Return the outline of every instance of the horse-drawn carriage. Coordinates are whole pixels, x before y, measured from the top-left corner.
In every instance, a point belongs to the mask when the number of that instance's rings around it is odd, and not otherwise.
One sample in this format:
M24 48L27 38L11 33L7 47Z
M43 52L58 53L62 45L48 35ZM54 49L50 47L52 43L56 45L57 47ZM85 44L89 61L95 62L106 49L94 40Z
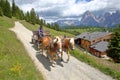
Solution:
M32 31L33 35L32 36L31 41L33 44L37 44L38 42L39 35L39 31ZM50 32L48 31L44 31L43 35L46 36L50 36Z
M35 36L38 36L39 32L40 31L32 31L33 35L32 36L31 41L34 45L37 41L36 40L36 38Z
M47 52L47 57L49 55L50 58L53 65L53 61L57 59L58 57L58 53L62 54L61 55L61 60L63 60L62 57L63 51L65 51L67 53L68 57L67 61L69 61L69 56L70 58L69 51L67 50L72 49L74 49L74 38L68 38L64 37L63 39L58 36L55 36L53 39L50 35L50 32L49 31L45 31L44 34L44 35L41 39L39 36L39 32L37 31L33 31L32 39L32 43L37 46L36 47L36 48L41 50L41 54L43 54L43 50L47 50L46 54Z

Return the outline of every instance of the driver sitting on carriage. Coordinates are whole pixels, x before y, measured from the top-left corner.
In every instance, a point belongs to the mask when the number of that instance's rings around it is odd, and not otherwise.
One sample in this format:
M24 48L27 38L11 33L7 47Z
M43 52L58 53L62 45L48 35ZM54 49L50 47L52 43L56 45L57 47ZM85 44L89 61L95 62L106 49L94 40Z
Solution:
M43 27L40 25L39 30L39 37L41 38L45 35L43 34L44 32Z

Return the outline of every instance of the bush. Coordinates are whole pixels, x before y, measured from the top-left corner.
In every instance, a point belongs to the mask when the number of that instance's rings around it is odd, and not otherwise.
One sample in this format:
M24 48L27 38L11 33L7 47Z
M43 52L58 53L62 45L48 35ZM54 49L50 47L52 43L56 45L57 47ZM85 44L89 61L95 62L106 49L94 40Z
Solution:
M112 58L115 62L120 62L120 33L116 32L115 33L113 37L110 42L109 48L107 52L107 55Z

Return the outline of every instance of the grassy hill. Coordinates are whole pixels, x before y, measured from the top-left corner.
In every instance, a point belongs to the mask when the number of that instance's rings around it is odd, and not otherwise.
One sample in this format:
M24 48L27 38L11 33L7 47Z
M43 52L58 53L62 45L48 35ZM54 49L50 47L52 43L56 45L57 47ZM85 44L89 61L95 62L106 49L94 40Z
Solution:
M66 35L72 37L75 35L69 33L57 31L46 27L44 25L43 27L44 29L48 31L50 31L51 35L54 36L63 35L61 36ZM28 23L25 21L20 21L22 24L30 30L38 30L39 29L39 25L33 25L29 23Z
M100 31L104 31L104 29L103 28L91 27L87 27L85 28L78 28L74 29L76 28L72 29L73 28L69 29L65 29L66 31L72 34L79 35L80 33L87 32L91 32Z
M32 61L28 55L27 54L26 50L25 50L23 45L21 43L17 38L13 32L8 29L11 28L14 26L14 20L12 19L10 19L6 17L0 17L0 80L43 80L43 78L41 74L41 73L38 72L35 67Z
M20 41L18 40L13 32L8 29L11 28L14 26L14 19L10 19L6 17L0 17L0 80L43 80L43 78L41 74L37 71L32 61L28 56L26 51ZM70 51L71 55L75 56L75 57L81 61L82 61L98 69L104 73L111 76L116 79L119 80L120 80L120 64L117 64L113 62L109 61L94 57L84 53L78 49L77 48L73 51ZM44 29L50 31L52 35L52 36L59 35L65 35L73 37L74 35L68 33L52 30L54 29L50 29L44 26ZM20 22L26 26L24 27L26 27L31 30L38 30L39 25L33 25L28 23L24 21L22 21Z
M105 59L98 58L94 56L89 55L84 53L77 48L73 51L70 51L71 55L75 57L79 60L84 62L98 69L104 73L113 77L114 79L119 80L120 80L120 64L117 64L111 61L103 60ZM65 35L74 37L75 36L69 33L62 32L51 29L48 28L44 26L44 29L50 31L53 36L56 35ZM38 30L39 25L33 25L28 23L24 21L21 21L22 24L26 27L31 30ZM98 28L94 29L97 30L97 29ZM83 30L85 30L84 28Z

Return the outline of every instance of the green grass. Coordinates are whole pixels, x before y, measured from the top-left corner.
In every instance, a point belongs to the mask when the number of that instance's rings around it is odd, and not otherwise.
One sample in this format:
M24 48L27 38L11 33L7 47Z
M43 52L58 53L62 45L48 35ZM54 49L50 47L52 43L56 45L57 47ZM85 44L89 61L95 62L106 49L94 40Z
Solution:
M77 31L81 33L86 32L90 32L97 31L101 31L103 29L101 28L94 27L92 28L87 28L75 29L66 29L69 31Z
M72 55L78 59L79 60L88 64L89 65L90 65L98 69L102 72L113 77L114 79L119 80L120 80L120 64L116 64L116 63L101 59L102 58L98 58L94 56L91 56L80 51L80 50L77 49L73 51L70 51L71 55Z
M97 58L97 57L86 54L81 51L77 48L73 51L70 51L71 55L75 57L79 60L84 62L96 68L97 69L98 69L102 72L113 77L114 79L119 80L120 80L120 64L117 64L113 62L101 59L102 58ZM45 29L50 31L52 34L53 35L60 35L67 34L65 35L75 36L68 33L64 33L59 31L57 31L44 27ZM34 25L24 22L26 21L21 21L21 24L22 22L25 26L26 27L31 30L37 30L38 29L38 25Z
M92 32L99 31L103 31L103 28L91 27L93 28L84 28L72 29L65 29L66 31L70 33L75 35L79 35L80 33L87 32Z
M81 33L86 32L88 32L89 29L66 29L66 30L71 32L76 31Z
M14 22L13 20L6 17L0 17L0 80L43 80L42 74L37 71L35 66L34 66L33 62L27 54L26 49L25 51L24 47L18 39L16 38L15 33L14 33L8 29L11 28L14 26Z
M53 29L48 28L44 26L43 28L48 31L50 31L50 32L52 36L56 36L61 35L62 36L66 35L72 37L75 35L64 32L57 31ZM39 25L33 25L29 23L24 21L20 21L22 24L30 30L38 30L39 29Z

